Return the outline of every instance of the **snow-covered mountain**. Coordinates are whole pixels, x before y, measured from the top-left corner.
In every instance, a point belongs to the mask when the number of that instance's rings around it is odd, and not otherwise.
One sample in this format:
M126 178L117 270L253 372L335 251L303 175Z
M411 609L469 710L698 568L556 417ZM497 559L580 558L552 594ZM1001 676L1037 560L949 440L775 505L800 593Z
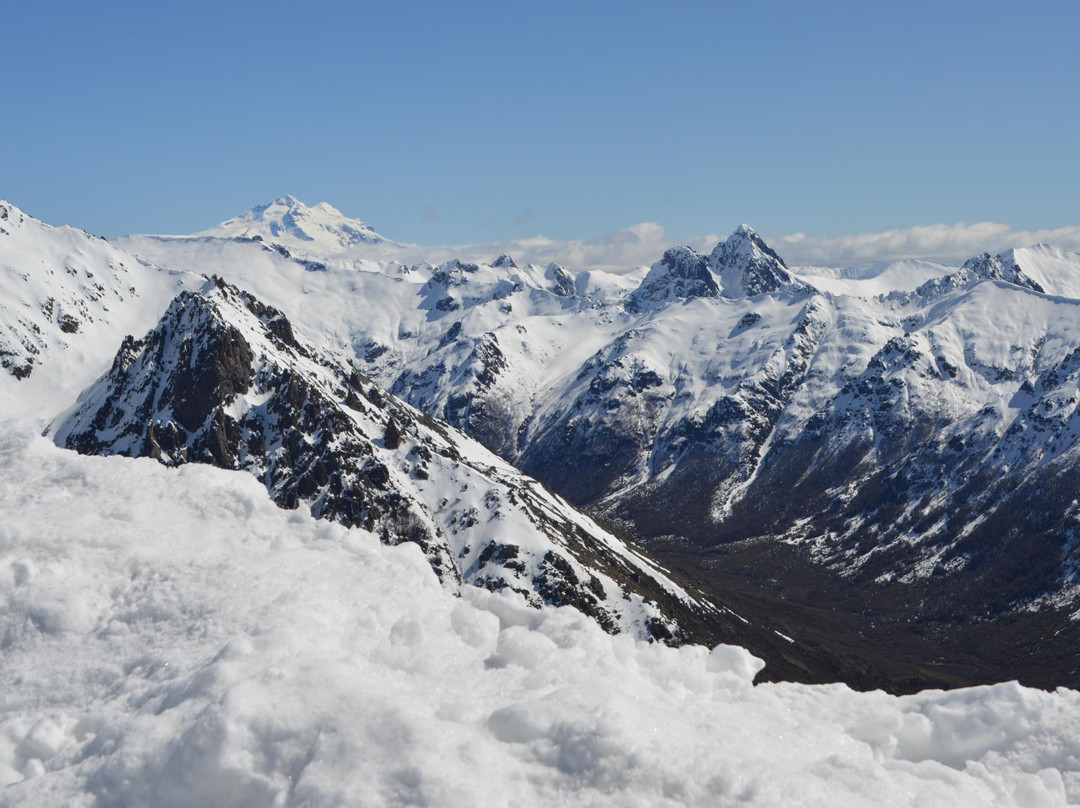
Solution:
M1010 249L999 257L1005 264L1015 265L1049 294L1080 299L1080 254L1044 244L1038 244L1033 246Z
M103 240L76 228L47 226L10 203L0 200L0 407L6 415L47 416L53 401L67 407L84 387L106 368L124 334L146 330L161 314L172 297L181 289L201 281L197 275L152 267Z
M1080 605L1074 571L1072 518L1075 391L1071 354L1080 344L1075 302L1080 256L1043 246L975 257L960 268L919 264L908 281L901 265L883 272L795 271L749 227L742 226L708 255L673 247L643 276L571 275L559 267L518 266L509 257L488 265L459 262L410 266L372 262L315 273L281 264L290 281L243 265L252 245L201 245L199 259L270 300L339 348L353 352L367 373L407 402L458 427L568 499L652 546L672 563L697 568L704 552L711 570L734 563L768 579L837 593L841 611L865 602L888 603L889 613L945 620L956 614L1010 618L1034 614L1047 623L1034 634L1051 636ZM156 262L191 267L196 255L155 243L147 254Z
M328 203L322 202L309 206L292 196L286 195L266 204L257 206L236 217L227 220L212 228L193 234L198 238L256 239L307 254L330 255L346 251L359 245L376 245L386 240L361 220L347 217Z
M928 260L906 259L885 264L859 267L830 267L808 266L798 267L795 271L798 277L821 292L833 294L860 297L875 297L897 291L912 291L925 282L952 273L956 268Z
M273 500L286 509L305 503L314 515L378 533L388 543L418 543L439 577L451 585L462 581L495 590L511 589L533 602L575 606L610 630L685 642L689 635L657 603L700 622L734 623L708 602L694 599L641 556L471 440L402 404L339 358L323 355L296 337L288 320L278 311L216 278L197 292L183 291L146 338L125 340L111 367L54 431L57 443L84 453L154 458L169 466L198 462L250 472L264 482Z
M977 258L888 290L880 273L824 272L816 276L850 284L849 295L818 289L745 226L707 256L682 247L626 277L513 262L413 264L303 254L248 238L123 239L140 257L69 228L49 228L4 204L0 236L6 366L0 427L0 805L566 804L1066 805L1080 803L1076 692L1039 693L1014 683L901 697L789 684L752 686L763 662L739 647L669 646L649 640L733 636L762 648L773 675L903 688L1019 677L1045 685L1077 683L1075 561L1080 331L1074 290L1080 257L1044 246ZM511 465L512 458L646 542L634 549ZM448 417L501 453L501 459L436 418ZM692 575L693 582L648 560L656 551ZM64 450L38 433L52 421L51 438L99 458ZM737 609L709 608L699 586Z
M1038 615L1050 634L1076 596L1067 523L1022 527L1040 545L1009 551L997 537L1017 492L1039 480L1037 499L1048 513L1063 513L1072 498L1051 500L1066 479L1071 437L1066 345L1080 345L1068 311L1080 256L1042 246L975 258L962 267L923 266L895 292L882 289L892 272L793 271L751 228L742 226L707 256L686 248L670 249L650 270L626 276L523 265L506 255L486 265L454 260L435 265L294 254L259 241L225 238L119 240L149 265L217 273L284 312L316 350L350 354L373 380L418 409L450 423L608 524L648 542L671 564L696 571L705 552L716 598L727 603L727 564L763 577L837 593L841 613L869 599L900 613ZM918 495L940 492L901 519L889 502L906 503L914 454L919 454ZM998 482L1004 496L965 500L976 467ZM1031 575L1011 575L1024 551L1044 559ZM1031 431L1037 414L1060 411L1064 426ZM910 350L933 359L896 369L893 358ZM736 608L768 625L772 604ZM905 431L943 435L914 450ZM814 289L815 277L847 285L845 294ZM1026 405L1027 388L1057 367L1061 383L1045 378ZM977 416L982 439L965 439ZM1055 441L1041 460L1041 437ZM1031 445L1017 449L1021 427ZM787 569L791 553L807 562Z

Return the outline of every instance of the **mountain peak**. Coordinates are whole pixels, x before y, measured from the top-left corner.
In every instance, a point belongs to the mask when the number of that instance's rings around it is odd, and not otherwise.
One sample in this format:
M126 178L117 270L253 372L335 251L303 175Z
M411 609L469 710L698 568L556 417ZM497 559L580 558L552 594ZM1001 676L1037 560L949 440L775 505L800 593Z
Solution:
M1016 262L1015 250L1010 250L992 257L988 252L972 258L965 262L960 272L967 272L976 279L998 280L1034 290L1041 293L1045 291L1041 285L1026 275Z
M724 241L719 243L710 255L708 261L713 271L720 277L722 293L724 297L734 298L749 297L778 290L795 282L789 273L785 261L748 225L742 224Z
M509 254L503 252L489 265L495 268L512 268L516 269L517 265Z
M25 220L29 215L13 204L0 198L0 222L7 223L20 223Z
M752 227L746 224L740 224L727 240L717 245L713 252L713 257L721 253L730 258L740 257L757 258L763 256L769 258L781 267L786 268L786 264L777 252L770 247Z
M377 244L386 240L361 220L347 217L327 202L320 202L310 206L291 195L284 195L266 204L257 206L236 217L227 220L214 227L196 234L202 237L231 238L259 238L264 241L282 244L291 249L329 255L342 252L356 246Z
M653 265L639 286L631 295L627 305L628 310L636 312L662 305L674 300L683 300L699 297L720 297L720 291L709 267L708 259L687 246L677 246L667 250L661 259Z

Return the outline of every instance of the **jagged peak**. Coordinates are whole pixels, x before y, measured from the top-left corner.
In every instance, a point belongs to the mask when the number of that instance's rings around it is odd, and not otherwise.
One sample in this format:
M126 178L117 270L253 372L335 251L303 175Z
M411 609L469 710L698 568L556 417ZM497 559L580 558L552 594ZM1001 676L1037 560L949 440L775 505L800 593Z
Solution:
M1025 274L1015 260L1015 254L1014 250L1010 250L992 257L988 252L970 259L963 265L961 272L965 270L973 274L977 279L999 280L1040 292L1044 292L1043 287Z
M717 244L711 255L715 260L715 264L728 264L734 261L764 257L776 262L781 267L786 269L787 265L778 253L750 226L746 224L740 224L726 240Z
M743 298L776 291L786 286L799 285L788 272L786 264L777 252L768 245L749 225L741 224L726 240L718 243L708 258L710 266L719 277L722 296L730 298Z
M690 247L686 245L677 245L666 250L663 255L660 262L674 268L685 265L686 260L695 261L701 258L700 254Z
M503 251L490 265L492 268L511 268L516 269L518 266L510 255L504 252Z
M916 288L915 294L924 297L932 297L985 280L1000 281L1041 293L1045 292L1043 286L1025 273L1015 260L1015 251L1010 249L996 256L986 252L968 259L959 270L938 278L934 278Z
M684 300L700 297L718 297L720 292L709 266L708 259L687 246L680 245L666 250L661 259L653 265L639 286L631 294L627 302L627 309L632 312L639 312L649 308L655 308L676 300Z
M463 283L465 274L474 274L478 272L480 268L478 264L470 262L465 262L457 258L453 258L436 265L433 270L433 276L452 275L459 278Z
M158 324L158 328L173 323L180 331L193 332L202 329L234 328L249 335L257 335L268 340L278 349L300 349L288 319L277 309L261 302L254 295L231 284L217 275L209 277L198 290L184 290L173 299Z
M996 265L1000 266L1002 262L1001 256L993 256L988 252L983 252L982 254L971 257L963 264L963 268L970 269L985 269Z
M573 296L576 292L576 284L574 276L559 264L555 262L551 262L546 267L544 273L544 279L550 282L549 291L558 296L563 297L568 297Z

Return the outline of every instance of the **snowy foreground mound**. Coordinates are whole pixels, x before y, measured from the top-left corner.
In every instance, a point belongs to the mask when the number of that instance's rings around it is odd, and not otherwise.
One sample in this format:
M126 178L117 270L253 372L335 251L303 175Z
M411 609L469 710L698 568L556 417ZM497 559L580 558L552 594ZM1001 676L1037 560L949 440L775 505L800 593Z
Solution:
M1048 806L1080 801L1080 695L1064 689L1050 695L1011 684L898 698L835 686L749 685L760 663L740 648L667 647L609 635L573 609L529 609L520 597L467 588L460 599L444 591L416 545L384 546L371 534L277 508L254 477L200 466L167 469L150 460L81 457L10 426L0 428L0 773L2 805L95 806L439 805L895 805Z

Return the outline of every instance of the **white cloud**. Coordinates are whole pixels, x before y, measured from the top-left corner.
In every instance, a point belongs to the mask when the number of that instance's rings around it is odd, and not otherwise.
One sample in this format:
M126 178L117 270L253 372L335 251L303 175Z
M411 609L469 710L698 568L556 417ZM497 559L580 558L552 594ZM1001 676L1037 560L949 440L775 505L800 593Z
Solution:
M454 258L478 261L490 260L504 252L510 255L520 264L530 263L543 264L555 262L573 270L598 269L616 272L625 272L641 266L648 266L659 260L665 250L678 243L685 243L700 251L710 251L722 238L716 235L698 237L682 242L669 238L664 227L656 222L643 222L621 230L585 239L559 240L540 235L530 237L506 239L485 244L448 246L380 245L381 256L409 262L425 260L436 263ZM374 251L364 248L368 256Z
M1080 225L1038 230L1017 230L1006 224L990 222L921 225L906 229L891 229L836 236L809 235L802 233L764 235L766 241L792 266L853 266L881 264L897 260L916 258L956 264L983 252L998 253L1011 247L1047 243L1066 249L1080 250ZM600 269L616 272L624 272L656 262L666 249L681 243L703 252L710 252L723 237L712 234L680 240L671 239L663 226L655 222L643 222L621 230L585 239L560 240L541 235L479 244L447 246L382 245L380 257L410 262L429 261L436 263L454 258L485 262L504 252L509 254L520 264L557 262L573 270Z
M517 261L545 264L553 261L576 270L588 268L615 271L624 271L643 265L648 266L658 260L666 249L675 243L668 237L664 226L654 222L643 222L622 230L591 238L561 241L540 236L499 242L488 249L510 253ZM719 240L719 236L712 235L691 239L689 245L699 250L711 250Z
M982 252L998 253L1012 247L1028 246L1037 243L1048 243L1066 249L1080 249L1080 225L1041 230L1016 230L1004 223L980 222L971 224L962 223L921 226L904 229L881 230L841 236L813 236L800 233L777 236L767 239L790 265L812 265L841 266L880 263L903 259L916 258L958 263Z

